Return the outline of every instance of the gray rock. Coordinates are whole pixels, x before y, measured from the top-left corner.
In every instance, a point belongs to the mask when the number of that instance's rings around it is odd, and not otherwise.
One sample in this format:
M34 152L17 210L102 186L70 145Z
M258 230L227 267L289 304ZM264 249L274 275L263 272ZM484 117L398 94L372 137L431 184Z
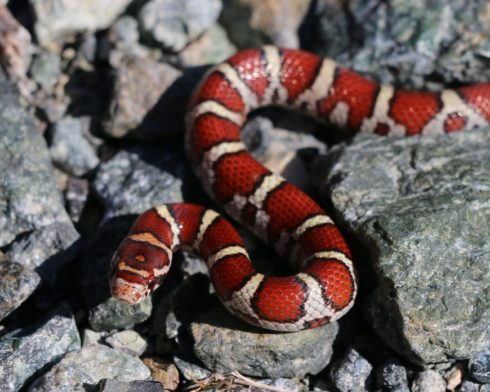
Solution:
M395 360L390 360L377 369L376 373L377 377L377 385L385 390L390 391L395 391L400 392L404 391L409 392L407 373L406 369L399 362Z
M14 331L0 338L0 390L7 392L15 392L22 388L27 381L45 368L59 361L65 353L80 348L80 339L73 316L68 305L64 304L53 311L44 322L29 329Z
M34 28L38 42L42 46L46 47L53 42L60 42L78 33L90 31L90 32L109 27L119 14L121 14L130 2L130 0L121 0L79 1L75 2L68 0L29 0L36 20Z
M136 19L128 15L125 15L118 19L111 28L111 31L114 36L114 38L117 42L121 42L134 45L138 43L139 39L138 23Z
M95 147L88 139L90 122L90 117L75 118L71 117L66 117L54 125L52 132L52 142L49 150L53 162L63 170L68 173L75 176L82 176L95 168L99 163L99 159L96 152Z
M154 40L170 51L177 52L183 49L186 45L213 25L217 19L220 13L222 5L220 0L184 0L177 2L170 0L151 0L143 6L140 12L139 17L142 30Z
M105 334L104 332L98 332L88 329L84 329L83 331L82 342L82 346L85 347L102 343L103 338Z
M471 357L469 364L469 375L471 379L480 383L485 384L490 384L490 349L487 348L486 350L479 351Z
M383 341L411 361L418 363L443 362L456 358L469 358L473 352L483 348L486 342L485 333L490 322L489 293L487 289L490 272L487 255L490 251L488 220L490 215L490 179L487 169L490 165L490 132L483 130L435 137L411 138L379 138L359 134L350 146L332 152L331 158L336 160L328 175L326 182L332 202L341 220L367 248L379 283L369 296L366 308L366 317Z
M164 392L164 387L160 382L156 381L140 381L124 382L116 380L103 380L99 383L99 387L98 391L103 392Z
M124 54L117 60L113 94L106 118L104 122L104 131L107 135L118 138L129 135L143 139L160 138L177 134L182 128L184 115L183 110L178 109L179 96L172 97L167 90L174 84L181 75L180 71L168 64L159 62L153 59L131 54ZM175 115L176 111L180 114L180 118Z
M100 304L90 309L89 314L89 323L92 329L96 331L105 331L113 329L119 329L131 327L146 320L150 317L152 310L152 306L151 299L149 298L135 305L123 303L113 298L110 298Z
M173 361L177 367L184 377L188 380L201 380L209 376L211 373L210 371L198 365L176 356L174 356Z
M46 51L41 51L41 53L34 58L30 67L30 72L31 76L40 86L43 91L48 94L52 93L54 86L58 83L61 72L61 62L59 54Z
M37 287L40 281L39 275L36 273L24 267L21 264L5 259L0 261L0 321L21 305L34 291Z
M2 92L0 104L0 247L10 246L7 254L9 258L39 273L43 280L51 281L55 279L57 271L73 257L76 250L75 244L79 237L64 208L61 195L57 188L46 144L34 125L31 118L20 106L18 95L13 86L6 82L4 75L0 72L0 85Z
M103 379L115 379L119 381L128 382L136 380L144 380L150 378L150 371L139 359L120 351L101 345L92 345L81 349L81 350L69 353L46 373L35 381L29 389L29 392L49 392L53 391L62 392L84 392L88 390L96 390L96 385Z
M442 392L446 391L446 383L444 379L437 371L431 370L426 370L421 372L414 378L411 389L412 392Z
M88 180L82 178L70 177L68 180L65 196L66 205L68 213L71 219L74 223L78 223L81 217L85 207L89 193L89 184Z
M330 376L333 384L340 392L357 391L366 391L370 390L373 383L372 366L366 359L353 348L350 348L341 360L340 360L333 365L330 372Z
M466 380L462 382L462 383L457 390L459 392L486 392L490 391L490 384L483 385L470 381Z
M332 56L344 64L387 83L397 82L405 87L421 88L453 82L487 82L490 77L490 71L487 65L490 45L488 24L489 18L485 0L475 1L470 4L466 2L435 0L427 8L427 2L420 0L410 2L393 0L382 2L375 0L368 1L356 0L345 4L339 1L322 0L317 2L313 11L314 17L308 24L308 31L313 49L326 57Z
M332 345L339 327L336 323L313 329L293 333L283 334L262 330L250 326L232 316L222 307L218 307L201 315L197 322L192 323L190 328L194 342L194 353L208 368L222 372L230 372L236 370L241 373L261 377L303 377L307 374L317 374L329 363L332 352Z
M139 214L152 207L167 202L179 202L183 201L182 190L182 181L190 174L185 167L182 146L168 143L166 146L134 148L130 150L119 152L110 160L101 165L93 184L97 194L102 200L106 209L104 220L127 214Z
M299 44L298 29L309 7L310 3L302 0L281 0L272 2L256 0L247 1L239 0L226 0L220 17L220 21L226 28L231 40L237 47L241 49L261 46L265 44L273 44L281 47L292 48L298 48Z
M10 259L15 260L27 268L34 270L39 274L43 282L47 284L53 284L57 276L59 270L75 257L79 249L79 235L73 226L71 222L67 223L56 222L43 228L31 232L23 236L12 244L6 254ZM64 210L62 214L67 214Z
M105 342L112 347L119 350L127 353L131 355L138 356L142 355L146 349L148 345L145 339L144 339L136 332L132 330L126 330L124 331L117 332L109 336L105 340Z
M191 43L178 54L178 58L182 67L188 67L220 63L224 61L229 57L236 52L236 49L229 40L225 30L219 25L215 25L193 42Z

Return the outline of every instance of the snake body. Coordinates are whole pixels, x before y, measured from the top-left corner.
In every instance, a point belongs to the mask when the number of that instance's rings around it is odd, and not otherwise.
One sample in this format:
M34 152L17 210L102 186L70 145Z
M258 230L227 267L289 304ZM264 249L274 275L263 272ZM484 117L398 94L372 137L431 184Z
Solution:
M172 253L182 248L194 251L204 259L210 271L210 278L221 301L230 311L247 322L270 330L293 331L319 326L339 318L353 306L358 284L349 248L333 222L320 206L299 189L263 166L250 155L240 137L240 131L250 111L266 105L279 105L298 109L354 132L367 132L383 135L433 135L481 127L490 123L490 83L445 90L437 93L397 90L390 86L380 85L336 64L333 60L321 58L308 52L266 46L239 52L223 63L212 68L197 87L191 99L187 116L186 147L188 160L207 193L235 219L252 229L258 237L272 245L280 256L288 258L300 272L290 276L264 276L253 267L240 237L229 222L213 210L190 204L166 204L148 210L139 217L114 256L111 269L111 288L113 296L129 303L137 303L157 288L170 267Z

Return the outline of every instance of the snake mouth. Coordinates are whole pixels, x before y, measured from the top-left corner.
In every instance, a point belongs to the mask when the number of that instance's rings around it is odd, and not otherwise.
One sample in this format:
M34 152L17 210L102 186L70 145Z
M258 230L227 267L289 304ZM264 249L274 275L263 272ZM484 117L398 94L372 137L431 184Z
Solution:
M125 303L134 305L140 302L144 299L149 295L149 291L147 286L142 284L137 283L129 282L124 279L120 277L116 277L110 280L110 287L112 296L118 300Z

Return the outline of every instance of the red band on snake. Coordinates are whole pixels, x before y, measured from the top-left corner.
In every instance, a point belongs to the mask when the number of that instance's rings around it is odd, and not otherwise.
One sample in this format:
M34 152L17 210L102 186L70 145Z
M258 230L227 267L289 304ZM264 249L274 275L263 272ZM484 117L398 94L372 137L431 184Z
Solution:
M114 256L111 271L111 288L113 296L129 303L135 303L146 297L158 287L169 268L173 252L183 247L194 251L204 259L210 271L210 278L222 303L233 313L249 323L272 330L293 331L319 326L339 318L352 307L357 289L357 280L349 249L341 234L320 206L300 190L264 167L248 153L240 137L240 131L250 110L272 104L295 108L355 132L368 132L383 135L433 135L481 127L490 123L490 83L476 85L434 93L396 90L392 87L379 85L337 65L332 61L307 52L267 47L242 51L209 71L193 95L187 117L186 144L188 159L206 191L228 214L250 228L262 239L274 246L279 255L288 256L300 272L295 275L283 277L264 276L255 270L239 236L229 222L212 210L189 204L168 204L151 209L140 216Z

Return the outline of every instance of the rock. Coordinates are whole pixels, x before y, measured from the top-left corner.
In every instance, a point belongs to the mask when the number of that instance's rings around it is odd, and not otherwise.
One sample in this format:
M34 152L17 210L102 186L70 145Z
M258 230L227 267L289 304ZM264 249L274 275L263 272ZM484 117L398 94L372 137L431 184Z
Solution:
M24 267L21 264L5 259L0 261L0 321L21 305L34 291L40 283L40 279L38 274Z
M50 149L50 154L53 162L66 172L75 176L83 176L96 167L99 163L99 159L96 152L95 147L88 139L89 134L90 118L86 117L78 118L66 117L54 125L52 133L52 141Z
M417 375L413 381L411 389L412 392L446 392L446 385L445 381L441 375L437 371L431 370L425 370Z
M61 60L59 54L44 50L39 53L33 60L30 69L31 76L46 94L51 94L60 77L61 71Z
M278 388L279 390L291 392L300 392L305 390L306 386L301 383L300 380L296 379L280 378L275 379L263 379L258 382L262 384L275 388ZM251 388L252 391L256 391L258 392L263 390L259 387L256 388L252 387Z
M220 21L226 28L231 40L237 47L241 49L260 46L264 44L271 43L278 46L290 48L299 48L299 38L297 34L298 29L309 7L309 3L301 0L288 1L286 0L266 1L254 0L228 0L220 17Z
M46 373L33 382L28 392L52 392L50 391L65 392L95 390L96 385L103 379L115 379L119 381L128 382L136 380L144 380L150 378L150 371L139 359L120 351L101 345L92 345L73 352L69 353Z
M179 373L177 368L174 364L155 359L149 358L144 358L143 362L150 370L152 379L156 380L164 386L165 390L172 391L176 390L179 385Z
M152 310L151 297L135 305L123 303L113 298L109 298L108 300L90 309L89 316L89 323L92 329L96 331L107 331L113 329L119 329L131 327L146 320L150 317Z
M36 20L34 28L38 42L41 46L46 47L53 42L61 42L77 33L91 32L109 27L119 14L121 14L130 2L130 0L117 0L83 1L75 2L68 0L29 0Z
M229 57L236 52L236 49L229 40L225 30L219 25L215 25L206 32L195 41L191 43L178 54L178 57L182 66L187 67L220 63L224 61Z
M376 376L377 374L377 381L378 387L383 388L383 390L402 392L402 391L409 392L407 373L406 369L399 362L395 360L390 360L377 369Z
M450 391L455 391L459 385L461 385L463 379L466 374L467 370L467 365L466 361L460 361L450 368L444 375L447 384L446 389Z
M486 82L490 77L490 71L486 65L490 46L488 26L490 19L485 1L476 1L468 5L457 1L447 2L440 0L432 2L429 8L424 0L408 2L392 0L387 2L371 1L352 1L347 4L339 1L324 0L316 2L312 10L313 18L306 24L309 35L310 48L326 57L332 56L344 64L366 74L372 75L384 83L390 84L396 81L406 87L420 88L451 83Z
M2 92L0 105L0 247L9 246L7 253L8 257L30 269L36 270L44 281L51 282L56 278L57 271L71 259L77 251L76 244L79 237L64 208L61 195L57 188L46 144L34 125L30 116L20 107L18 95L13 86L6 82L4 75L0 73L0 85Z
M139 39L138 23L136 19L128 15L125 15L118 19L111 28L111 32L114 36L114 40L120 43L124 43L128 45L134 45L138 43Z
M52 365L61 359L65 353L80 348L80 339L71 310L67 304L62 304L49 315L46 320L28 329L14 331L0 338L0 390L7 392L15 392L22 388L28 380L46 367Z
M373 383L373 377L372 372L373 368L371 364L353 348L350 348L341 360L333 364L330 372L330 376L333 384L340 392L357 391L369 391Z
M101 165L93 184L97 194L103 201L105 208L105 220L124 215L133 214L139 214L152 207L167 202L179 202L183 201L182 190L182 183L190 174L185 166L183 155L183 145L168 142L165 146L143 146L121 151L108 161Z
M88 329L84 329L83 333L82 342L83 347L100 344L102 343L102 340L105 334L100 332L98 332Z
M138 356L142 355L148 346L146 340L141 337L138 333L132 330L126 330L124 331L116 332L105 339L105 342L112 347L119 350L127 353L131 355Z
M68 180L65 196L66 205L68 213L71 219L75 223L79 223L87 201L89 194L89 183L86 179L73 177L70 177Z
M486 130L455 134L416 138L381 138L364 135L357 136L350 146L332 151L330 158L335 161L327 176L326 186L339 219L366 247L379 283L369 296L365 309L365 315L374 330L388 346L415 363L445 362L455 358L469 358L473 352L483 348L486 341L485 334L490 322L489 293L487 289L490 273L487 255L490 251L488 220L490 216L490 180L487 169L490 165L490 133Z
M7 252L7 256L11 259L17 261L26 267L37 272L45 284L53 284L59 271L70 261L75 257L79 250L79 235L73 226L71 222L55 222L43 228L31 232L23 236L12 244ZM63 210L64 216L67 212Z
M460 386L457 390L459 392L486 392L490 391L490 384L483 385L466 380Z
M124 382L116 380L103 380L99 383L99 387L98 391L103 392L164 392L162 384L156 381L140 381Z
M222 372L230 372L235 370L243 374L261 377L303 377L307 374L317 374L328 364L332 353L332 345L339 327L336 323L313 329L292 333L283 334L261 330L250 326L232 316L222 306L203 313L197 322L192 323L190 328L194 343L194 352L198 359L202 361L207 368Z
M188 361L180 357L174 356L173 360L175 364L178 368L184 377L188 380L201 380L211 375L211 372L194 363Z
M169 118L175 118L166 113L161 111L163 95L176 81L181 75L180 71L170 65L147 58L127 54L120 57L115 74L114 89L107 117L104 123L104 131L107 135L118 138L131 134L142 138L161 137L176 134L180 124L183 123L183 112L181 118L173 124L169 122Z
M184 0L177 2L170 0L149 0L142 8L139 14L141 29L153 40L161 44L164 48L173 52L179 52L189 43L213 25L217 19L220 13L222 5L220 0Z
M488 348L475 353L471 358L469 364L469 377L473 380L480 383L485 384L490 384L490 349Z

